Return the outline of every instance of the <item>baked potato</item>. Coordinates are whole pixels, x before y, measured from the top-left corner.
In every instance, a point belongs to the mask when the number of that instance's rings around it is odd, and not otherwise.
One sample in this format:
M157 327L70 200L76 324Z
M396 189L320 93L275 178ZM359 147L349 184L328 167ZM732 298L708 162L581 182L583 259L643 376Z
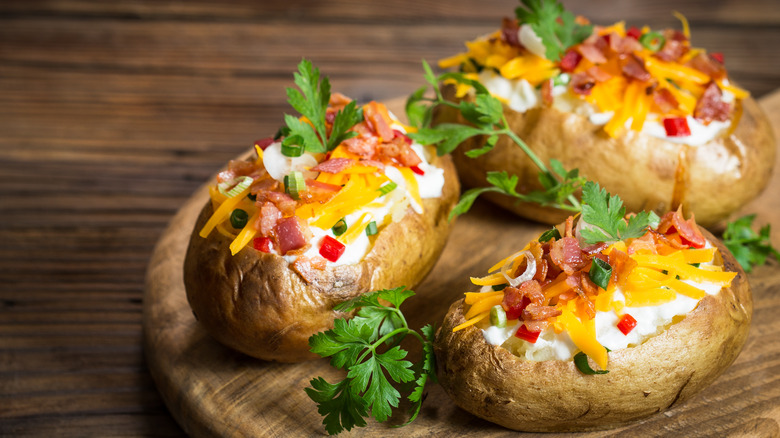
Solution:
M511 429L541 432L581 431L616 427L670 408L685 401L716 379L737 357L747 336L752 314L752 299L747 277L728 249L706 230L701 230L701 249L688 248L685 235L694 227L677 212L666 213L657 229L619 243L570 246L583 238L570 227L559 233L565 237L529 244L525 258L517 254L498 264L511 278L526 274L531 263L537 272L518 286L502 285L497 292L490 285L507 281L500 274L472 280L486 292L472 293L451 305L435 341L439 381L454 403L472 414ZM606 260L612 272L604 284L594 286L594 272L601 272L595 259ZM581 256L584 262L565 272ZM554 254L563 247L566 257ZM701 267L688 265L695 259Z
M518 20L505 19L501 30L468 43L469 51L441 61L442 68L458 67L469 79L476 79L503 102L507 124L545 164L556 158L567 169L578 169L581 176L599 183L622 198L630 211L654 210L659 215L682 206L686 213L695 213L698 224L711 227L756 197L768 183L775 157L775 140L768 120L750 94L729 81L722 55L691 47L688 26L683 16L683 30L667 29L656 33L648 28L626 28L622 22L607 27L589 26L583 17L572 18L570 27L582 36L566 47L548 48L548 42L534 33L535 26L524 21L526 17L518 12ZM539 168L507 136L502 136L493 150L475 159L464 154L485 145L486 137L471 137L452 154L464 187L487 186L486 172L504 170L519 177L518 191L525 193L543 189L538 179ZM562 221L569 213L517 201L499 193L489 193L487 198L523 217L552 224ZM452 101L471 98L468 87L450 82L445 84L442 92ZM466 123L456 108L446 107L437 111L435 123ZM572 15L560 9L561 16Z
M362 115L350 129L359 135L344 139L328 153L308 153L292 158L284 155L285 140L266 139L256 144L256 156L231 162L210 188L211 200L204 206L192 233L184 264L184 280L188 301L198 321L220 343L254 357L283 362L301 361L318 357L309 352L308 339L315 333L332 328L334 319L345 315L332 309L339 303L368 291L419 284L431 269L444 247L451 224L447 217L459 194L459 184L450 156L437 157L430 147L412 142L382 104L372 102L362 107ZM339 95L333 95L325 117L348 110L349 100ZM243 221L233 222L236 210L242 210Z

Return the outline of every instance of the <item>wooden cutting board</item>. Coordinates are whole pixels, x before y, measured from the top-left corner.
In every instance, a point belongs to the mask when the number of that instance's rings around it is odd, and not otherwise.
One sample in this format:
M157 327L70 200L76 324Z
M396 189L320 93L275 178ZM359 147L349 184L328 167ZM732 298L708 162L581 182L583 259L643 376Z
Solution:
M331 369L325 359L297 364L276 364L253 359L225 348L212 339L196 322L187 303L182 277L182 264L193 223L208 197L205 186L194 194L173 219L158 243L148 268L144 301L144 344L148 365L166 405L183 429L192 436L326 436L315 405L303 391L313 377L322 376L331 382L344 378L341 373ZM755 305L753 324L745 348L734 364L708 388L684 404L624 428L603 432L582 434L588 437L624 433L633 436L665 435L684 436L780 436L780 326L780 266L774 261L767 266L757 268L749 277L753 290ZM544 226L524 221L479 201L471 212L458 220L441 258L424 283L416 288L417 296L407 301L403 308L412 327L418 328L429 322L441 322L449 305L471 288L468 277L482 273L499 258L522 246L543 230ZM477 418L456 407L439 386L430 387L422 412L414 424L399 429L370 421L368 427L356 429L341 436L518 436L516 433ZM775 172L769 186L759 199L750 204L742 213L758 213L757 224L772 223L773 244L780 249L780 157L779 153ZM780 94L780 89L762 100L761 105L770 117L776 133L780 133Z

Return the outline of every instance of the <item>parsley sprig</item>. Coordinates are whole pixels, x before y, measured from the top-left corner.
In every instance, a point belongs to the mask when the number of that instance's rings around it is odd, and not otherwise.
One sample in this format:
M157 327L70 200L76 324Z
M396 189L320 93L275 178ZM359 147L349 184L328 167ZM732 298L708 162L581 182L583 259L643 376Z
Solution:
M770 255L780 262L780 252L771 245L770 236L771 225L767 224L762 227L758 233L751 228L756 215L752 214L740 218L727 224L727 227L723 234L723 244L729 249L746 272L751 272L753 267L765 264Z
M405 300L414 295L413 291L400 287L395 289L376 291L339 304L335 309L346 312L359 308L355 317L349 320L336 319L334 328L312 336L309 340L311 351L323 357L331 357L331 366L348 371L345 379L332 385L320 376L310 381L311 387L306 389L308 396L317 403L319 413L324 416L323 423L328 433L332 435L356 426L361 427L366 425L365 417L371 415L379 422L384 422L390 417L394 408L398 407L401 395L391 381L411 387L408 399L412 404L410 417L406 424L411 423L417 416L422 405L424 386L430 381L436 383L435 360L433 349L434 327L428 324L418 332L409 328L405 318L399 307ZM398 345L407 335L411 335L423 345L423 353L421 361L415 364L405 359L408 353ZM385 306L380 300L388 302L393 306Z
M568 48L584 41L593 32L593 26L580 24L576 22L575 16L564 8L562 4L556 1L538 0L521 0L523 6L516 8L515 13L520 22L529 24L536 35L540 37L546 49L545 56L548 60L559 61Z
M653 212L644 211L626 218L626 210L621 199L617 195L612 196L596 182L589 181L583 186L582 195L582 221L589 225L581 228L581 234L587 244L615 241L641 237L646 233L648 226L657 226L660 218Z
M298 66L298 72L294 74L294 81L299 89L287 88L288 103L310 122L285 113L285 125L280 130L276 137L284 136L283 145L287 146L300 145L304 150L314 153L323 153L333 149L346 139L356 136L355 132L349 131L352 127L363 119L362 109L353 101L338 111L329 131L326 120L326 115L331 93L330 83L327 75L321 78L319 69L314 67L310 61L303 59Z
M436 76L428 63L423 61L427 85L420 88L407 99L406 110L409 123L419 128L417 132L409 135L415 140L423 144L435 144L439 155L451 153L464 141L474 136L486 136L484 147L467 151L466 155L473 158L491 151L502 134L509 137L531 160L539 169L539 179L543 189L524 194L517 191L518 177L504 172L488 172L487 179L491 186L471 189L465 192L450 214L450 218L468 211L478 196L487 192L497 192L515 198L521 202L529 202L577 213L582 208L574 194L585 181L579 174L577 169L567 171L559 160L551 159L548 167L511 128L503 112L503 106L480 82L469 78L461 73L446 73ZM470 86L474 91L474 98L453 102L444 98L438 85L447 81L453 81ZM446 123L431 126L434 111L440 106L450 107L459 111L468 124ZM427 97L429 89L433 90L433 97Z

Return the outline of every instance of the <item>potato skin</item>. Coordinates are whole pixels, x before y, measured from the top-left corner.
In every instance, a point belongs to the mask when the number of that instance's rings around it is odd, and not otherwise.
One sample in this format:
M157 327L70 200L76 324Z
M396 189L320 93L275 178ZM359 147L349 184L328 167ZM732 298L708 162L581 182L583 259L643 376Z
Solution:
M248 246L232 257L229 249L230 239L214 231L205 240L197 234L213 212L210 202L203 208L192 233L184 264L184 281L189 303L198 320L214 338L225 345L257 358L282 362L297 362L318 357L309 351L308 338L315 333L332 328L334 319L346 314L332 310L336 304L369 291L400 286L413 287L421 282L434 265L446 242L451 224L447 216L459 197L459 184L451 158L447 156L438 158L432 163L444 169L445 182L441 198L424 199L424 215L419 215L410 210L400 222L389 224L378 234L371 250L359 264L338 266L315 272L316 278L311 284L304 281L281 256L259 252Z
M752 315L752 298L746 274L726 248L709 233L704 232L707 239L716 244L724 258L724 270L738 272L730 288L725 288L716 296L706 296L690 314L661 334L649 339L639 346L609 353L609 373L602 375L582 375L571 360L529 361L519 358L503 348L489 345L478 328L472 326L454 333L452 328L465 321L463 299L451 305L435 341L439 381L452 400L463 409L479 417L514 430L541 432L581 431L616 427L670 408L688 399L716 379L737 357L746 339Z
M551 108L535 108L521 114L505 106L504 111L509 125L546 164L554 158L562 162L566 169L580 168L580 175L598 182L611 193L620 196L629 211L653 210L660 215L682 204L686 214L694 213L698 224L710 226L725 218L758 195L767 184L775 161L776 145L770 123L753 98L746 98L735 109L736 128L726 135L700 146L689 146L670 142L627 130L618 138L610 138L601 127L593 124L585 117ZM486 187L486 171L505 170L519 177L518 190L523 193L542 188L537 177L539 170L508 137L502 136L492 151L478 158L468 158L464 153L471 149L482 147L485 138L475 137L466 141L452 154L464 187ZM515 199L496 193L487 193L487 197L493 202L525 218L551 224L562 222L570 213L526 203L517 203ZM436 114L436 123L463 121L455 109L445 108ZM445 85L443 91L446 98L454 101L454 87Z

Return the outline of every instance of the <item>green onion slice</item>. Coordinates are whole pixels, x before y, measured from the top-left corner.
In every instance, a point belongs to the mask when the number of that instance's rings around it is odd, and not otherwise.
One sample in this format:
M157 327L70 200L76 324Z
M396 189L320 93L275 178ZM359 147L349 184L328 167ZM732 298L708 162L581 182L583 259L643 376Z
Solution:
M381 195L385 195L397 188L397 184L395 182L391 181L390 182L380 187L378 190L381 194Z
M348 228L348 227L344 218L342 218L332 227L332 231L335 236L339 236L343 234Z
M302 155L304 151L303 146L296 144L287 144L287 141L283 141L281 147L281 152L283 156L290 157L298 157Z
M506 327L507 318L506 317L506 313L501 305L496 305L491 308L490 313L490 321L492 325L497 327L502 328Z
M377 229L377 225L375 221L371 221L366 227L365 231L367 236L371 236L377 234L378 230Z
M591 266L589 275L591 280L598 286L603 289L607 289L608 284L612 273L612 268L609 263L601 259L597 258L593 258L593 262Z
M225 190L228 185L223 183L218 186L219 191L224 195L230 198L234 197L243 192L246 188L250 186L254 180L248 176L242 176L234 180L238 182L229 190Z
M495 291L499 291L504 289L509 285L506 283L498 285L493 285L492 288Z
M243 229L246 225L248 221L249 217L248 213L242 209L234 209L230 216L230 222L233 228L239 229Z
M606 370L593 370L590 366L587 359L587 355L581 351L575 355L573 359L575 364L579 371L587 375L602 374L606 374L610 371Z
M646 48L651 51L656 52L662 48L665 44L665 40L664 36L660 33L656 32L649 32L644 34L639 38L639 42Z
M560 233L557 228L553 227L553 228L544 232L538 239L540 243L543 243L553 239L560 239L561 237Z
M298 171L294 171L284 177L285 192L289 194L293 199L298 200L300 199L299 193L306 190L305 181L302 172Z

